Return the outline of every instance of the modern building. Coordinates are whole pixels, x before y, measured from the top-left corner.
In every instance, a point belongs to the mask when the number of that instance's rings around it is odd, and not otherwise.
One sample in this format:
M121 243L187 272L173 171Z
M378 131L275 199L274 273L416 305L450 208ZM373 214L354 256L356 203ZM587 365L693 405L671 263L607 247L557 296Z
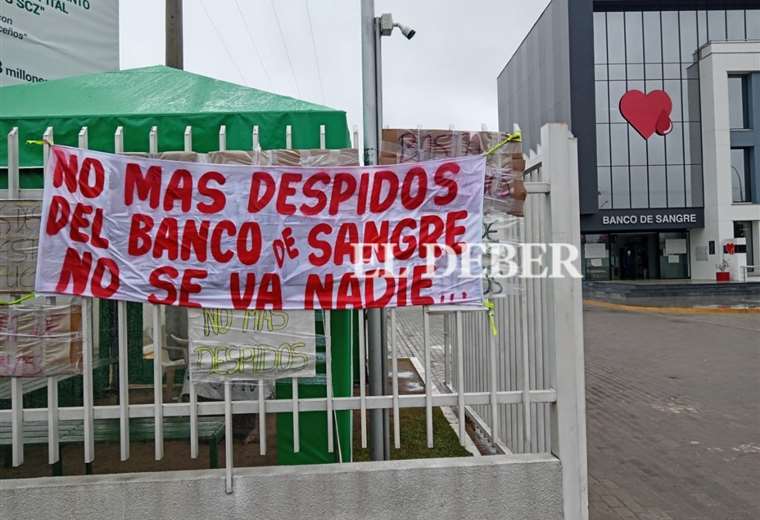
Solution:
M583 267L587 280L680 278L715 279L717 267L726 258L735 279L744 276L742 265L760 265L760 0L747 1L689 0L552 0L498 77L499 121L501 130L511 130L516 123L521 127L526 148L537 145L541 125L547 122L567 122L578 140Z

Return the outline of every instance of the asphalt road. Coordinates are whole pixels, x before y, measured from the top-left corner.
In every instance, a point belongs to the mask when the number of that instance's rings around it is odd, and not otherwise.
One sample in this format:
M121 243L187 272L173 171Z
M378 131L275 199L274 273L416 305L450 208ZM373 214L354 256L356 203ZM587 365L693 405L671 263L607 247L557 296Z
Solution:
M641 520L760 520L760 314L668 315L613 311L587 307L584 314L585 338L590 516L592 520L636 519Z

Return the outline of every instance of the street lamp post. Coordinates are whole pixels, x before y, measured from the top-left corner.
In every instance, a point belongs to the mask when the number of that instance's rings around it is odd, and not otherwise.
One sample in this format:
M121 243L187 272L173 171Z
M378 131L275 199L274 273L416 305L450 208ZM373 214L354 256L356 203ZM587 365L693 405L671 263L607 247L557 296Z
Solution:
M382 77L381 36L390 36L394 27L398 27L407 39L411 39L415 33L414 29L394 22L391 15L386 13L379 17L374 16L374 0L362 0L361 10L362 60L364 165L373 165L378 163L381 137L382 119ZM385 337L385 317L383 309L368 309L367 314L367 324L369 368L368 378L369 388L369 395L383 395L385 391L387 348ZM388 415L387 411L375 409L369 411L370 460L388 460L390 453Z

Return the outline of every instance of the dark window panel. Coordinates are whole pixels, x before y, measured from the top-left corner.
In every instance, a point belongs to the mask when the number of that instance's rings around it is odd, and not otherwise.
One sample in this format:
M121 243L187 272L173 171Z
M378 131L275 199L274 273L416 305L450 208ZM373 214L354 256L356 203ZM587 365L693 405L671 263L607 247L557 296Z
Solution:
M594 33L594 57L595 63L606 63L607 59L606 24L604 12L596 12L593 17Z
M604 123L609 122L608 93L608 84L604 81L595 81L595 94L596 116L596 123Z
M645 208L649 207L647 177L647 170L646 166L633 166L630 168L631 182L631 208Z
M698 64L692 64L686 68L686 73L685 77L688 79L692 79L697 80L699 79L699 68Z
M630 208L629 172L627 166L612 166L612 193L613 209Z
M597 146L597 164L601 166L610 166L610 125L606 124L596 124Z
M662 79L662 65L658 63L646 63L645 66L645 72L647 80L654 79Z
M746 238L747 261L747 265L755 265L754 256L753 234L752 229L753 225L752 221L734 221L734 238ZM756 269L753 269L748 272L752 273L756 272Z
M597 167L598 179L598 203L599 209L612 209L612 198L610 184L611 169L608 167Z
M626 80L626 64L609 64L609 80Z
M663 58L663 62L668 63L680 63L680 45L678 31L678 13L673 11L666 11L661 13L663 32L662 36Z
M693 207L700 207L704 205L703 194L703 186L702 165L691 165L687 167L687 179L689 182L690 189L687 193L690 198L687 202L687 205Z
M681 82L678 80L667 80L666 78L664 88L670 97L672 102L671 120L676 121L682 121L683 119L682 115L681 96Z
M633 79L629 78L629 80L627 83L627 89L628 91L633 90L645 91L645 82L641 79Z
M667 79L680 79L681 75L681 65L677 63L667 63L663 65L664 73L664 77L667 81Z
M662 62L661 43L660 16L659 12L653 12L649 11L643 13L645 54L645 61L648 63L658 63Z
M701 121L700 104L700 97L699 84L698 80L688 80L684 82L685 86L683 90L685 98L684 102L685 114L684 119L691 121Z
M643 63L644 59L643 52L642 29L642 12L625 12L625 28L627 63Z
M619 101L626 91L626 81L610 81L609 86L610 96L609 94L610 121L614 123L617 122L625 122L624 118L621 115L619 109Z
M648 165L665 165L665 143L664 138L655 134L648 141Z
M608 12L607 17L608 58L609 63L625 63L625 50L624 27L624 22L623 13L619 12Z
M697 14L698 36L698 44L700 47L705 44L708 40L707 25L707 16L706 11L698 11Z
M726 12L727 26L728 31L727 36L727 40L745 40L746 38L744 14L744 10L730 10Z
M647 155L646 142L633 127L629 126L628 130L629 134L630 160L630 165L640 165L647 166Z
M664 166L652 166L650 165L648 169L649 171L649 183L650 207L655 208L659 208L666 207L667 202L666 195L666 174Z
M684 180L685 170L683 165L670 165L667 167L668 187L668 207L683 207L686 205Z
M667 165L676 164L684 164L683 143L683 122L673 122L673 127L670 133L665 136L666 152Z
M679 12L680 28L681 61L691 63L694 59L694 53L697 48L697 20L696 11L683 11Z
M760 40L760 10L746 10L746 19L747 39L752 40Z
M644 80L644 64L627 64L627 80Z
M628 124L611 124L611 163L613 166L626 165L628 164L628 142L627 135Z
M701 127L699 122L690 122L685 124L684 125L684 159L686 164L699 164L702 162L701 153Z
M720 41L726 39L726 24L725 11L721 10L712 10L707 12L708 30L708 37L710 41Z
M747 106L747 81L746 76L737 76L728 76L729 104L729 117L730 127L742 129L748 127Z
M732 174L731 178L732 186L732 201L736 203L746 202L750 201L750 187L749 154L747 149L741 148L731 148L731 166Z
M602 80L606 80L608 79L607 72L607 66L608 65L605 64L601 65L595 65L595 80L599 81Z

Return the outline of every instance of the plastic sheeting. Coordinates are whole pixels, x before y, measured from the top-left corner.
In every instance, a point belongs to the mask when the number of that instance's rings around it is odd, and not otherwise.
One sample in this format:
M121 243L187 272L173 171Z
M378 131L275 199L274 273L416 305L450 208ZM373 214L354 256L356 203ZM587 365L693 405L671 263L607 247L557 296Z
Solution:
M74 77L34 84L8 86L0 89L0 167L7 165L7 133L15 126L19 127L20 141L20 162L23 167L38 167L43 163L39 145L24 143L28 139L40 139L48 125L54 127L56 144L76 145L78 132L85 125L89 130L89 147L110 152L114 151L113 131L120 125L124 128L125 150L147 150L149 128L155 125L159 128L158 140L159 150L182 150L184 130L188 125L193 127L193 149L202 152L218 149L218 133L220 125L226 125L228 149L252 149L252 127L257 124L260 128L260 144L263 149L285 148L285 126L292 125L292 148L310 148L317 145L320 133L320 125L325 125L326 148L346 147L349 135L344 112L319 105L163 66L150 67Z
M80 373L82 358L81 307L78 299L59 304L47 304L42 297L12 306L0 306L0 376L39 377Z
M394 164L443 158L483 154L508 136L504 133L483 131L479 132L424 129L383 129L380 159L381 164ZM484 208L486 212L493 210L516 216L523 216L523 205L526 195L523 180L524 163L521 142L508 142L487 157L486 167L485 200Z

